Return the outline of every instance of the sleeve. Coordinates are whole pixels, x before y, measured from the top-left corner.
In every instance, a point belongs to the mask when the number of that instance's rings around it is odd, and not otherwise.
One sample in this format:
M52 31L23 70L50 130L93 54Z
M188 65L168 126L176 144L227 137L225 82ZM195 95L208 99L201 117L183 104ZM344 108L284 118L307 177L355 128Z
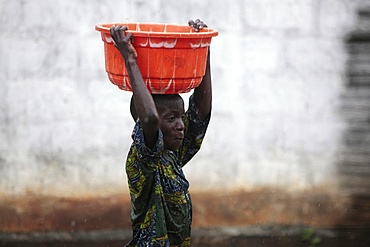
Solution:
M189 107L186 113L184 121L185 129L185 135L183 143L179 151L179 155L181 160L181 166L183 166L190 161L199 150L201 146L208 126L210 121L211 114L204 120L200 119L197 110L194 99L192 94L189 99Z
M152 150L145 145L144 134L143 130L139 121L137 121L134 128L132 135L133 143L137 152L138 157L140 161L143 161L148 164L153 163L151 162L146 162L144 161L149 161L151 159L155 159L159 158L164 149L163 135L160 129L159 128L158 138L156 143Z

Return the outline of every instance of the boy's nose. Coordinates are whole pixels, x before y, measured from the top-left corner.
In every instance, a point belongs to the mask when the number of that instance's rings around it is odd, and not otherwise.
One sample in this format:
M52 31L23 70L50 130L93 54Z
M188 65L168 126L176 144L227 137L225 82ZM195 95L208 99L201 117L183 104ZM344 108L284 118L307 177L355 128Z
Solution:
M177 130L182 131L184 130L184 124L181 118L177 123L176 128Z

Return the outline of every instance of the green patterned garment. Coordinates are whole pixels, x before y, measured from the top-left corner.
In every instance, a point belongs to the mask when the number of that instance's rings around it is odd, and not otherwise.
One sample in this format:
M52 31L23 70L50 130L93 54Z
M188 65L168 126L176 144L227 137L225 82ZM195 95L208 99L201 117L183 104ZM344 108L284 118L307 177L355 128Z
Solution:
M133 233L133 238L127 246L137 246L141 247L148 246L190 246L191 227L192 217L192 206L188 190L189 184L181 168L199 151L209 122L210 116L205 120L201 121L197 115L194 101L192 95L189 100L189 108L185 115L184 121L185 129L185 137L182 145L177 152L173 152L164 150L163 135L159 129L159 136L155 147L151 150L145 146L143 131L139 122L135 125L132 136L133 140L128 156L126 164L126 170L131 198L132 208L131 216ZM164 159L163 152L167 152L170 160Z

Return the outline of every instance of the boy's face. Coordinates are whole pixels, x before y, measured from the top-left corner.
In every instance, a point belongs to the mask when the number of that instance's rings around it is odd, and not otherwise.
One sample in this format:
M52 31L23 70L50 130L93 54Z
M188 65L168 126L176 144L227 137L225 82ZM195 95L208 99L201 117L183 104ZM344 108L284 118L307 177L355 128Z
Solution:
M164 147L168 150L175 151L179 148L182 143L184 136L184 128L183 117L185 112L184 109L184 104L183 99L179 97L167 102L162 106L158 108L158 111L160 119L160 128L163 134L164 142Z

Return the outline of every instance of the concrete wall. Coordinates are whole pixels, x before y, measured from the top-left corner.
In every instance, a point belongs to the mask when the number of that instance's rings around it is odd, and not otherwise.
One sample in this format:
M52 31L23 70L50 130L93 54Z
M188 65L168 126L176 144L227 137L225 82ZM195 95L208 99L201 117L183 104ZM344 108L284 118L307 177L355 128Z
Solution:
M342 38L354 25L356 1L348 0L319 1L315 0L299 1L286 0L282 1L253 0L247 1L172 1L41 1L1 0L1 6L1 93L0 166L1 172L0 189L2 193L24 193L31 190L40 193L67 193L120 191L126 188L124 161L130 142L130 135L133 124L128 113L129 93L120 91L109 83L104 70L103 44L93 26L98 23L127 21L186 23L189 18L201 18L220 33L212 42L212 68L214 84L214 106L213 117L202 151L186 169L187 176L195 189L250 187L267 185L293 188L308 188L337 182L335 158L342 132L343 123L337 111L339 97L344 83L343 75L346 57Z
M128 109L130 93L121 91L109 82L104 69L103 44L94 27L97 23L134 21L139 22L160 22L186 24L189 18L200 18L219 31L219 36L212 40L212 68L214 97L213 116L202 150L185 169L193 192L213 189L257 191L262 188L270 188L297 195L302 191L313 191L319 188L325 195L338 189L339 179L336 158L340 149L341 139L346 126L338 109L345 82L345 67L347 56L343 39L356 24L356 8L361 1L347 0L303 0L194 1L130 0L123 1L19 0L0 0L0 82L0 193L3 197L15 195L89 196L98 197L128 192L124 167L125 159L131 141L130 137L133 125ZM296 198L288 196L286 200Z

